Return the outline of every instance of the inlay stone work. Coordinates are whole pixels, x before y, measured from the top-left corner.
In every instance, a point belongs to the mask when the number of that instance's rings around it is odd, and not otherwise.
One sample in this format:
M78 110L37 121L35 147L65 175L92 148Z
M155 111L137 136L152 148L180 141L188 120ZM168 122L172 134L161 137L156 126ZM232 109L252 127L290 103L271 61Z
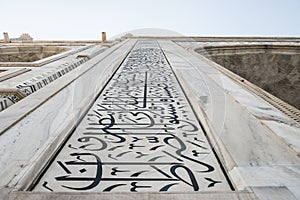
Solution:
M25 82L16 86L19 90L23 92L24 94L29 95L44 87L50 83L66 74L79 66L84 63L89 59L85 57L83 58L78 58L77 60L70 63L64 63L52 69Z
M230 187L208 142L163 53L156 41L139 41L135 46L77 128L36 185L33 191L56 192L70 191L109 192L134 192L197 191L230 191Z
M31 94L44 87L50 83L63 76L79 66L87 61L88 60L87 56L82 58L78 58L74 61L69 63L64 63L50 70L28 80L16 86L20 93L24 93L22 97L14 95L8 94L10 95L1 95L1 91L0 94L0 112L4 110L10 106L16 103L26 96L30 95Z

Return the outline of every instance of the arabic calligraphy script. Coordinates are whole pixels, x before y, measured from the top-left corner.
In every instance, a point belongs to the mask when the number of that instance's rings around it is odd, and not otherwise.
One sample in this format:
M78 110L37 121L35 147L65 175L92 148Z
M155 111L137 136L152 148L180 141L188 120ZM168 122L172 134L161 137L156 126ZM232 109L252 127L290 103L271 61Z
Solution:
M65 191L120 192L128 192L203 191L230 190L227 181L207 140L195 117L189 104L164 54L157 41L138 41L86 115L65 145L43 175L33 191Z

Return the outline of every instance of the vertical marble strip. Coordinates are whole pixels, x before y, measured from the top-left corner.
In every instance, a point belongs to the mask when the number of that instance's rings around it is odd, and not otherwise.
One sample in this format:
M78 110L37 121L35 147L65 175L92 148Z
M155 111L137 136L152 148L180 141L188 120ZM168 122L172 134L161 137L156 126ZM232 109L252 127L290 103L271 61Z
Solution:
M156 41L139 41L127 57L76 129L70 138L38 182L33 191L54 192L80 192L84 191L95 192L166 192L195 191L228 191L230 188L213 152L205 136L162 51Z

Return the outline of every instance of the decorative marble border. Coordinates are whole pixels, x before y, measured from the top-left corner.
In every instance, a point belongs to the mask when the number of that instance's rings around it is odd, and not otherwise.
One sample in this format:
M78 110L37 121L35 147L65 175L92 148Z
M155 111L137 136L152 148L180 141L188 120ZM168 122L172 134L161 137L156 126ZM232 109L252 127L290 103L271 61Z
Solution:
M11 105L12 105L20 100L26 96L25 94L16 89L1 89L0 92L0 111L4 110L5 109Z
M82 57L75 59L77 60L70 63L67 63L69 62L60 65L44 73L22 83L16 86L17 89L13 92L9 94L5 89L2 96L0 90L0 111L2 111L12 105L19 101L23 98L31 94L44 87L50 83L66 74L79 66L89 60L88 57ZM17 90L17 94L21 94L23 95L15 95Z
M40 89L57 79L71 71L79 66L88 60L87 56L82 58L78 58L76 62L71 63L65 63L49 71L35 77L23 83L16 86L18 89L27 95L29 95L36 91Z

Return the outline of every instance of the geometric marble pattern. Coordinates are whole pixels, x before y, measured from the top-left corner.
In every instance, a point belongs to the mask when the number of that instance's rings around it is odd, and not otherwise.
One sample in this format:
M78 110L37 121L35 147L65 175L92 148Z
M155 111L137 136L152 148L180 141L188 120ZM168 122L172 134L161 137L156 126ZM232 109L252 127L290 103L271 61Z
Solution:
M169 191L176 192L199 191L231 191L230 187L217 159L176 78L162 50L156 41L143 40L137 43L92 106L76 129L48 167L32 190L46 192L88 191L93 192L164 192Z

